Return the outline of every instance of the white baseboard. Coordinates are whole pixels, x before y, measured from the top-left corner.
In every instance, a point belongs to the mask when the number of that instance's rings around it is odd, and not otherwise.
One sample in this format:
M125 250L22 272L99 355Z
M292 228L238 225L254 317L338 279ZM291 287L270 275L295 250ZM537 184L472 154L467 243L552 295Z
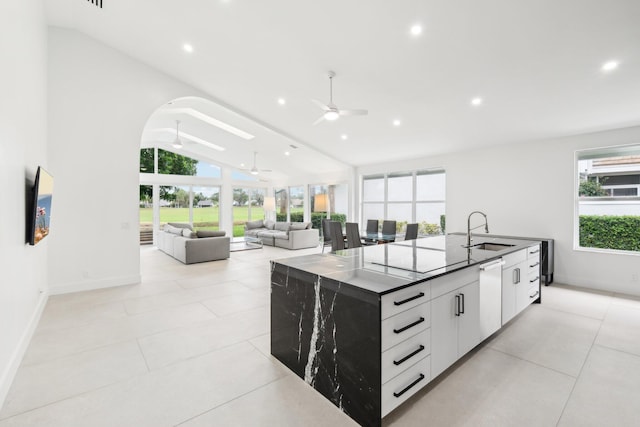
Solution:
M56 295L91 290L128 285L137 284L141 282L141 275L133 275L131 276L124 276L106 279L88 280L56 286L52 285L50 287L49 295Z
M615 283L603 283L599 280L594 280L588 277L566 277L563 275L554 274L554 283L557 283L569 285L588 290L592 290L604 292L608 292L634 296L640 296L640 291L634 288L630 287L621 286ZM553 286L552 282L551 286Z
M12 355L8 365L0 378L0 409L2 408L12 383L27 349L30 343L40 319L48 298L48 292L41 293L36 307L31 317L30 321Z

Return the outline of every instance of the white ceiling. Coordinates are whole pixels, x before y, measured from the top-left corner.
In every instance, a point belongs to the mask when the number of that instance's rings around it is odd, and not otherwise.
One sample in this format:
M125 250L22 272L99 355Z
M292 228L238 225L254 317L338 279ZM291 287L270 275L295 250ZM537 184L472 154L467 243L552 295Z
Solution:
M215 155L226 164L250 163L253 150L264 154L264 163L257 166L277 170L285 175L292 163L280 154L291 143L304 147L306 157L318 159L318 168L329 170L345 166L330 158L355 166L456 151L488 145L526 141L636 125L640 125L640 0L471 0L449 1L405 0L269 0L143 0L129 1L103 0L103 10L84 0L47 0L47 11L50 24L76 29L210 94L221 110L218 120L229 121L233 110L245 117L244 128L263 129L242 151L230 150ZM368 108L369 116L346 117L312 126L322 112L309 99L314 98L328 102L328 70L335 70L334 101L341 108ZM210 125L200 127L198 136L215 143L221 132ZM599 68L608 60L619 60L619 68L607 74ZM419 37L410 36L410 27L418 22L424 27ZM484 103L479 108L469 105L473 97L481 97ZM160 127L175 127L169 114L166 123L155 123ZM193 44L193 54L183 51L183 43ZM279 96L287 99L284 107L276 103ZM401 119L401 126L392 126L393 119Z

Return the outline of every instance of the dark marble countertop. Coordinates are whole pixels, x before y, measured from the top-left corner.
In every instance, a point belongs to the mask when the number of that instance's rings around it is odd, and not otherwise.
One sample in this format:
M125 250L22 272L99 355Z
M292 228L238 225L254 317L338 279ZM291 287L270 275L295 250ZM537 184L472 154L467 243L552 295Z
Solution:
M373 293L384 294L468 267L497 259L504 255L528 247L537 241L511 238L484 236L480 234L473 234L472 246L487 243L501 245L510 245L498 250L484 250L477 247L466 249L466 234L454 233L448 235L428 237L414 240L349 249L325 254L317 254L274 260L273 262L302 270L354 286Z

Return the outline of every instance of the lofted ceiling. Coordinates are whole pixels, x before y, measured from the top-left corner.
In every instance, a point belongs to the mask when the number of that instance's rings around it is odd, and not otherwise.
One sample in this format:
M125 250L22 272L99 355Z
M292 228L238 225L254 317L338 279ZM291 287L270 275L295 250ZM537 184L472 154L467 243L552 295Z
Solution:
M103 0L102 10L86 0L46 0L49 24L75 29L208 93L218 106L210 114L221 121L238 121L238 127L257 134L252 141L238 141L231 149L211 153L228 165L251 164L253 151L259 151L258 165L286 176L292 163L282 154L289 143L302 147L303 164L321 171L459 151L489 145L520 142L629 126L640 124L640 3L636 0L472 0L450 1L406 0L335 0L315 1L293 0ZM161 114L148 124L153 128L173 128L180 113L193 134L214 144L230 136L213 125L188 124L192 115L181 112ZM312 123L323 113L310 99L329 102L328 71L334 70L333 101L340 108L360 108L370 110L367 116L342 117L333 122ZM601 67L607 61L617 61L618 68L604 72ZM410 28L419 23L423 33L413 36ZM481 98L481 105L472 105L473 98ZM193 47L192 53L183 49L185 43ZM165 135L165 143L175 136Z

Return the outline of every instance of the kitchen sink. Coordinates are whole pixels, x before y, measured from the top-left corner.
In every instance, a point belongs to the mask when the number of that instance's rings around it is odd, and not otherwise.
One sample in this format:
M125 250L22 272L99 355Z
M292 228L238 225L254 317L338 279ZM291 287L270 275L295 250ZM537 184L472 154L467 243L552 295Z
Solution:
M482 243L475 245L471 246L472 249L476 249L492 251L498 251L506 249L506 248L515 246L514 244L492 243Z

